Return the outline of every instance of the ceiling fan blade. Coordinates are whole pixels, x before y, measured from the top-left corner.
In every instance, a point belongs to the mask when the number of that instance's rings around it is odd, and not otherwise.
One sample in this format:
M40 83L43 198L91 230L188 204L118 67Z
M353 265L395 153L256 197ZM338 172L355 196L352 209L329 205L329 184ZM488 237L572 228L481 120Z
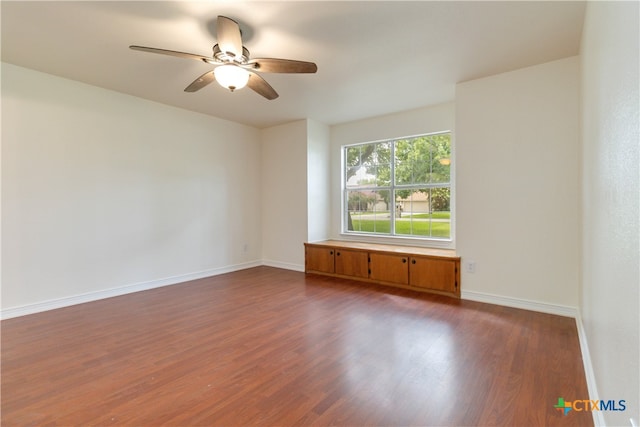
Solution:
M213 58L200 55L182 52L162 49L140 46L132 45L128 47L132 48L130 49L146 52L161 54L182 58L199 60L207 63L216 64L219 62Z
M315 63L302 61L283 59L271 58L261 58L257 59L254 59L248 62L256 71L271 73L313 73L317 72L317 66Z
M232 55L237 58L241 58L243 54L243 48L241 34L239 24L235 21L224 16L218 16L217 23L217 32L218 46L222 52L233 54Z
M195 92L209 84L215 80L214 71L208 71L199 77L191 83L188 87L183 90L186 92Z
M250 77L248 81L247 86L253 90L267 99L272 100L278 98L278 94L263 78L258 75L254 73L249 71Z

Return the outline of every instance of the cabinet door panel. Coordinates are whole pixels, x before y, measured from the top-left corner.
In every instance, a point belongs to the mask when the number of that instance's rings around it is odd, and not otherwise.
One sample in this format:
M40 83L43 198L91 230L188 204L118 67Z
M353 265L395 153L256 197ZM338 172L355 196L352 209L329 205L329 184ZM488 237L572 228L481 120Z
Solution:
M457 292L456 281L457 280L456 261L430 258L416 257L412 257L410 264L410 283L412 286L448 292Z
M305 266L307 271L315 271L329 273L334 273L334 256L335 250L332 248L324 247L306 246Z
M339 248L336 248L335 255L335 273L338 274L357 277L366 278L368 277L368 253L363 251L347 250Z
M369 266L370 270L370 279L375 280L400 284L408 284L408 276L409 269L408 256L388 254L370 253L370 262Z

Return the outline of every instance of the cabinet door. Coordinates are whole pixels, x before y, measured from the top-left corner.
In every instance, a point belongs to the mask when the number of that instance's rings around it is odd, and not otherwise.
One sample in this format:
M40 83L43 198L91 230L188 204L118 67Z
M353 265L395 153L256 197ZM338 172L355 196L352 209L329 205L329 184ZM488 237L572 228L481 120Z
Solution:
M380 281L401 284L408 284L408 275L409 269L408 256L397 255L393 254L375 253L369 253L370 261L369 265L370 271L369 279Z
M305 265L306 271L314 271L328 273L334 273L334 255L335 251L334 248L319 246L314 246L308 245L305 249Z
M423 288L458 294L457 277L457 270L458 262L455 260L451 260L423 257L412 257L410 263L410 285Z
M340 248L336 248L335 253L335 273L338 274L356 277L367 278L368 276L368 253L363 251L351 250L347 250Z

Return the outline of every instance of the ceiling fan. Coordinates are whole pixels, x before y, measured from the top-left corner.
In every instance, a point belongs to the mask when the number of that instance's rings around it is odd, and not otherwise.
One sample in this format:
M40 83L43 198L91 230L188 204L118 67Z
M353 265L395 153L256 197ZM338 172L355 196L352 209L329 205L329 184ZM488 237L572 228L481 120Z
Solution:
M131 45L130 49L196 60L217 66L212 70L207 72L200 76L184 89L187 92L194 92L204 87L215 80L222 86L228 89L232 92L247 86L269 100L275 99L280 95L256 72L275 73L314 73L318 70L315 63L295 60L272 58L262 58L250 59L249 51L243 46L241 32L237 22L225 16L217 16L217 33L218 43L213 46L213 56L211 57L188 53L142 46Z

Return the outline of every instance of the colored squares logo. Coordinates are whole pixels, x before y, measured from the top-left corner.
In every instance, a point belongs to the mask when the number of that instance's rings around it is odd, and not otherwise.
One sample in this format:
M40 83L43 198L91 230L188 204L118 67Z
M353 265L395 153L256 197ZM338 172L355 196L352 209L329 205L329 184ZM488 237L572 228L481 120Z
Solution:
M569 413L568 412L572 410L572 406L570 402L565 402L563 397L559 397L557 404L553 406L559 411L563 412L565 416Z

